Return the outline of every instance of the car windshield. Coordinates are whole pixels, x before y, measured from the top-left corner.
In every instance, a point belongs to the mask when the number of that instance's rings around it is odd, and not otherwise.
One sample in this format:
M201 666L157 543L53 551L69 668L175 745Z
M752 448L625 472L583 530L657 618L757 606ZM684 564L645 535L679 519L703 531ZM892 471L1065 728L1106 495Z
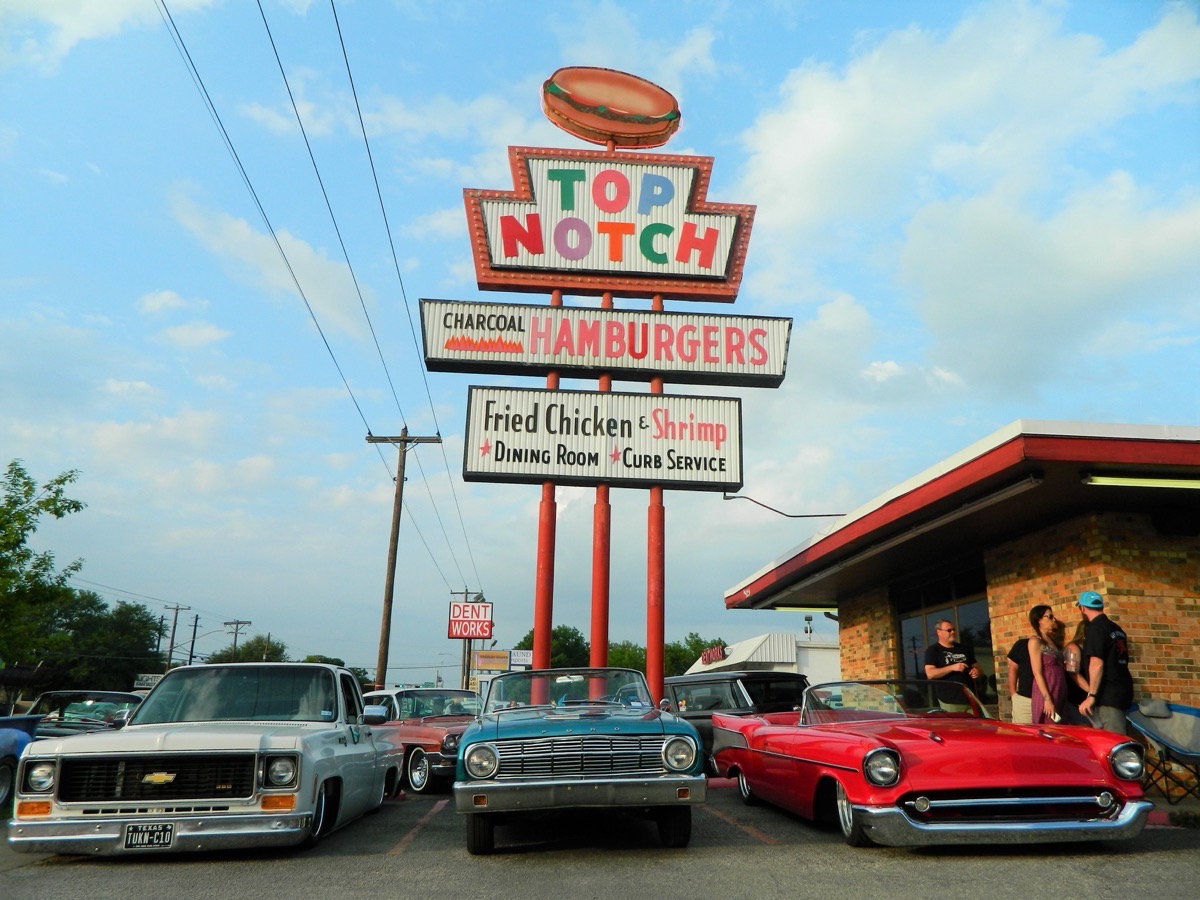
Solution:
M959 683L918 680L896 681L840 682L815 685L805 690L800 725L842 724L848 722L900 718L921 718L942 716L989 718L986 708L969 689Z
M475 692L464 690L432 690L407 692L399 698L400 706L400 717L404 719L421 717L452 716L478 716L481 707L480 698Z
M136 708L142 699L139 695L99 691L48 692L38 697L28 714L45 716L49 721L92 723L109 723L119 711Z
M205 665L174 669L166 675L141 705L130 723L138 725L180 722L218 721L297 721L328 722L336 719L337 703L336 685L333 673L321 667L252 665Z
M484 713L491 713L532 706L548 707L589 706L620 706L636 708L651 708L653 703L643 675L640 671L625 669L583 669L538 670L507 673L493 678L489 688Z
M743 685L756 707L762 712L791 710L801 705L807 681L801 677L781 678L750 677L743 680Z

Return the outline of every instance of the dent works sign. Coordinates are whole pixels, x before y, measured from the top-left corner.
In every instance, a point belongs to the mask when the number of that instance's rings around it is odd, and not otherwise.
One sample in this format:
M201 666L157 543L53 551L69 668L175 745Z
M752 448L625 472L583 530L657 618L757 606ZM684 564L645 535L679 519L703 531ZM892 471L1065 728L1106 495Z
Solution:
M469 388L463 476L468 481L624 485L735 492L742 487L741 406L739 398L474 387Z
M664 376L673 382L777 387L784 379L792 319L784 318L468 302L422 299L420 303L425 360L429 370L517 375L542 375L554 370L570 377L596 377L607 372L624 379L648 380Z
M464 196L473 245L478 287L487 290L542 290L595 295L610 291L616 296L644 296L730 302L737 298L755 207L717 203L706 200L713 158L595 151L509 147L515 191L466 189Z
M448 631L448 637L452 639L470 639L491 638L493 625L492 620L492 604L485 602L456 602L450 604Z

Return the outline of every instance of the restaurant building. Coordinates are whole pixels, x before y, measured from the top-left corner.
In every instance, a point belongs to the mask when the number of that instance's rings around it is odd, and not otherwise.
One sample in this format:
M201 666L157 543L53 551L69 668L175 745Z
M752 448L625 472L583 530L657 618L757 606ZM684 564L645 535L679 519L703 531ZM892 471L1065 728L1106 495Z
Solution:
M838 615L841 675L847 679L923 676L924 650L933 640L934 622L945 617L956 624L960 641L972 645L983 673L978 692L1007 719L1006 654L1015 640L1031 633L1027 615L1032 606L1046 602L1070 629L1081 616L1073 604L1082 590L1096 590L1105 598L1105 611L1128 633L1136 699L1154 697L1200 707L1200 439L1200 427L1016 421L865 504L726 592L727 609L827 609Z

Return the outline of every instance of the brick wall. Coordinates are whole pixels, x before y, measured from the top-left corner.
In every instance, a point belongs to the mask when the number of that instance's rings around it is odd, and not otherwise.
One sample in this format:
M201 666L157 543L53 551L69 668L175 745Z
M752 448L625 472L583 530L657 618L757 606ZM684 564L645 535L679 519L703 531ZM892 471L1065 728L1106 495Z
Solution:
M1200 666L1197 662L1197 649L1200 645L1200 538L1160 536L1146 514L1103 513L1080 516L988 550L985 557L997 674L1007 671L1006 653L1016 638L1030 633L1027 612L1034 604L1047 603L1068 626L1068 636L1081 615L1073 604L1082 590L1096 590L1106 599L1106 613L1123 627L1129 637L1136 699L1158 697L1192 706L1200 706ZM1011 704L1000 678L1000 715L1007 719Z
M838 605L839 627L839 642L842 678L846 680L864 680L893 678L901 675L898 664L899 623L889 602L887 587L881 586L847 600L841 600Z

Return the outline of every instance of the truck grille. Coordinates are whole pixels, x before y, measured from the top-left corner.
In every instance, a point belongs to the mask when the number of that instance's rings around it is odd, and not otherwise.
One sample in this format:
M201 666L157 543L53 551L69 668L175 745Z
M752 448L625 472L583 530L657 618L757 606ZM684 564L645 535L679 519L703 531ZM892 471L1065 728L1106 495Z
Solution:
M495 744L501 757L497 779L576 777L613 774L636 776L662 774L665 770L661 755L664 744L663 735L621 736L587 735L576 736L500 741Z
M255 754L210 755L156 755L121 758L66 758L62 760L57 795L61 802L145 802L202 799L234 799L251 797L255 791L257 763Z

